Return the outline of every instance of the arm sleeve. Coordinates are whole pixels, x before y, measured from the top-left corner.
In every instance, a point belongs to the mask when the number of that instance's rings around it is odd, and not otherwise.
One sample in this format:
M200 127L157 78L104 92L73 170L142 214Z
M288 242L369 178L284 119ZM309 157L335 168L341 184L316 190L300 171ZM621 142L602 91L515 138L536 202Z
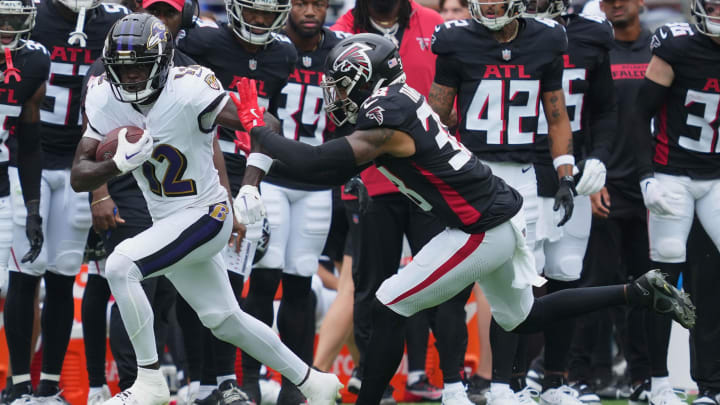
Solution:
M635 143L636 165L638 175L641 180L653 175L652 153L653 147L653 141L650 129L650 122L652 118L660 109L664 104L667 96L669 92L669 88L658 84L646 78L641 86L638 94L632 129Z
M358 166L344 170L330 170L315 172L312 176L308 176L307 173L294 170L282 161L275 160L270 171L272 175L301 182L331 187L345 184L349 180L371 165L371 162L362 166Z
M591 148L589 154L606 163L610 156L610 150L617 127L617 106L613 81L610 66L609 57L606 53L603 59L594 71L589 81L590 85L589 98L591 116L590 121Z
M42 156L40 144L40 122L29 123L20 121L18 125L18 171L23 197L25 202L36 200L40 198L40 189L41 169Z
M303 174L308 182L312 184L324 184L319 177L330 171L335 171L343 173L358 173L360 170L356 164L353 150L346 138L340 138L329 141L318 146L313 146L285 138L266 127L256 127L251 130L252 142L259 142L265 152L270 156L282 162L287 166L287 170Z

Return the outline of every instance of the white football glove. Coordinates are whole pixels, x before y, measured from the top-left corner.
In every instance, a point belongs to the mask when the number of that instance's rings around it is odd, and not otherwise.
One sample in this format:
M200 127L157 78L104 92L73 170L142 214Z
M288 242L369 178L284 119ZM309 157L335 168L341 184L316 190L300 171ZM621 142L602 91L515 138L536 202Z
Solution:
M118 142L115 154L112 159L122 174L132 171L150 158L153 150L153 139L147 131L144 131L141 137L137 142L133 143L128 142L126 138L127 129L123 128L118 134Z
M235 214L238 219L242 224L249 225L262 220L266 215L266 210L263 201L256 186L244 185L241 188L233 203Z
M590 195L600 191L605 184L606 178L606 167L599 159L589 158L585 160L584 165L580 179L576 186L576 190L579 195Z
M680 197L666 189L658 180L653 177L649 177L644 179L640 182L641 190L645 206L646 206L649 211L656 215L679 215L680 213L676 209L671 206L670 202L679 200Z

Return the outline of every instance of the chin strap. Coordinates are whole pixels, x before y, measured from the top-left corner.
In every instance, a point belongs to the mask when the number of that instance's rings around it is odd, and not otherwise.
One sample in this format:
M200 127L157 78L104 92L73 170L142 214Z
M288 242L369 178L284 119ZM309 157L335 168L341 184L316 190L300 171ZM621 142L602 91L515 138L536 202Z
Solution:
M75 31L71 32L70 36L67 43L74 46L78 45L81 47L86 47L87 39L87 35L83 32L84 28L86 12L86 8L84 7L79 9Z
M14 67L12 60L11 52L11 48L5 48L4 53L5 53L5 57L7 68L3 73L4 78L3 79L4 84L9 84L11 77L15 79L17 82L21 82L20 70Z

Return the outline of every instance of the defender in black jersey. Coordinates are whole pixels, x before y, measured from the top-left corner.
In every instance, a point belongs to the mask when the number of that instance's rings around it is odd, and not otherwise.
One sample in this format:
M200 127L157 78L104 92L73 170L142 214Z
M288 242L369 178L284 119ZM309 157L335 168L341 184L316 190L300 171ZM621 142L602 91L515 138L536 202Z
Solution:
M200 21L179 40L178 48L202 65L211 68L224 88L229 91L236 91L241 77L250 77L256 79L261 103L269 112L276 114L284 96L281 92L288 81L288 76L296 70L297 53L291 41L279 32L285 23L291 6L288 0L257 1L253 0L234 0L226 2L228 24L218 24ZM224 155L230 184L233 196L239 192L246 163L245 149L248 143L248 134L218 127L219 143ZM275 272L259 271L252 273L252 278L258 280L250 283L250 290L243 306L250 314L269 324L272 322L272 299L274 294L268 293L262 294L264 290L275 290L273 280L280 278L282 265L274 265ZM258 379L260 364L253 358L243 354L243 382L250 397L260 403ZM235 347L216 340L216 356L221 364L216 365L218 376L234 375ZM237 297L241 297L245 274L238 256L227 249L226 256L232 285ZM249 239L260 239L260 226L250 230ZM271 278L262 282L261 278ZM277 222L271 217L270 222Z
M29 250L18 251L25 256L13 256L13 260L32 263L39 255L43 242L42 218L40 214L40 181L42 156L40 147L40 106L45 95L50 63L47 50L41 44L29 40L30 33L36 21L36 8L31 0L4 1L0 5L0 112L3 124L0 131L0 268L5 274L10 256L13 236L13 223L8 172L10 152L6 142L12 133L17 140L17 174L20 182L12 185L27 203L27 210L18 216L27 231L14 237L26 239ZM34 312L33 303L38 280L32 276L10 272L4 312L4 323L13 330L7 336L14 382L8 389L10 402L32 392L30 381L30 334L22 334L26 330L32 330Z
M564 56L563 87L573 138L573 149L576 161L582 161L583 172L576 189L578 193L574 200L573 217L559 229L554 225L552 208L553 197L557 191L557 178L548 149L547 125L544 114L540 115L536 146L538 153L535 166L540 204L539 236L535 248L537 269L548 278L547 292L551 293L576 286L574 282L580 278L591 225L591 212L590 195L600 191L605 183L606 168L604 163L610 153L609 146L613 138L617 113L608 53L613 41L612 27L608 21L601 17L572 14L567 14L568 2L563 0L541 0L532 2L534 9L529 9L526 15L555 20L564 26L568 37L568 49ZM545 338L544 360L545 366L541 390L541 399L546 405L561 404L599 404L600 398L588 389L576 396L568 387L564 378L567 365L567 356L575 327L574 319L548 325L544 332Z
M401 61L393 43L375 34L360 34L342 41L331 52L326 63L325 93L328 113L333 120L357 119L357 127L351 135L315 147L285 139L266 127L256 102L255 84L245 78L240 87L240 100L233 96L243 126L251 132L253 152L264 156L250 157L244 180L252 188L271 167L284 175L318 183L340 184L373 162L415 205L447 222L448 228L424 246L405 270L385 281L376 294L373 332L366 361L366 371L357 404L377 404L393 374L402 355L404 318L446 300L474 281L478 281L491 305L494 318L506 331L527 332L542 329L549 322L608 306L629 303L652 303L643 298L641 290L651 291L649 297L674 301L684 313L677 316L687 327L693 323L694 313L690 302L656 272L649 272L634 284L564 291L533 300L531 287L538 277L534 270L532 256L514 219L523 202L518 192L509 186L460 143L450 136L423 96L405 84ZM261 208L248 206L239 216L256 217Z
M720 103L720 74L717 67L720 62L720 5L715 1L700 0L691 2L691 9L697 24L671 23L658 28L649 42L653 55L646 72L645 79L638 96L638 109L633 127L641 191L645 205L648 209L648 234L652 264L670 275L674 283L685 266L687 240L695 214L716 247L720 250L720 226L717 201L720 196L720 148L718 144L718 114ZM663 337L666 351L670 330L670 320L656 321L655 334ZM660 397L668 389L669 381L659 387L653 386L650 397ZM654 135L650 134L649 122L656 113Z

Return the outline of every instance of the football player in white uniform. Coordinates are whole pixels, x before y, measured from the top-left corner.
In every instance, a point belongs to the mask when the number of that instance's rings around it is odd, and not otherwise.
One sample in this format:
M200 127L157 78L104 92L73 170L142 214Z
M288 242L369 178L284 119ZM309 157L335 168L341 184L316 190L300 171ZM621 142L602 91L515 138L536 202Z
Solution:
M71 184L75 190L92 190L118 174L132 172L145 197L154 223L151 228L122 242L107 259L106 275L136 353L138 368L137 378L133 386L110 399L107 404L166 404L169 399L168 388L159 367L153 328L153 313L139 282L144 278L165 275L197 313L203 324L219 338L238 346L295 383L312 404L334 404L341 385L335 376L314 371L287 348L270 328L241 310L231 290L221 253L231 234L233 212L226 191L220 184L213 163L212 132L216 124L240 130L244 129L237 117L236 111L212 71L198 66L172 68L173 45L171 35L162 22L149 14L133 14L120 20L110 31L103 54L106 74L93 79L89 85L86 101L88 127L78 147L72 171ZM112 159L96 163L95 154L99 143L112 129L130 125L144 128L144 133L136 143L127 142L125 129L119 132L117 150ZM259 197L245 193L242 197L244 205L260 204Z

